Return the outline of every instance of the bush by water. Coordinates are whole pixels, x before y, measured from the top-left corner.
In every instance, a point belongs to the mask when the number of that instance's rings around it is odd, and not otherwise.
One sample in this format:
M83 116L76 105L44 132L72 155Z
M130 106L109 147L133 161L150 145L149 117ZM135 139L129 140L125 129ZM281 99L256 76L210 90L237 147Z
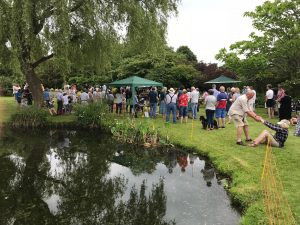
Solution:
M34 106L29 106L27 107L21 108L20 110L11 116L11 118L10 123L13 128L38 128L45 127L47 123L47 117L48 113L44 110L36 107Z

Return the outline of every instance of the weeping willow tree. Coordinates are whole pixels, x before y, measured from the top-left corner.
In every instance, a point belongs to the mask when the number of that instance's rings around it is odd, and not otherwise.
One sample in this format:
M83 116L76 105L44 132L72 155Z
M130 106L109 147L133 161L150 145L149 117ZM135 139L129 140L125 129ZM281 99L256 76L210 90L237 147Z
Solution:
M116 44L121 44L126 47L128 54L134 54L143 51L154 51L160 49L165 42L167 19L171 13L175 13L180 0L124 0L120 1L102 0L0 0L0 54L2 55L9 51L12 55L10 65L17 71L21 71L30 87L36 104L41 106L42 100L42 89L39 71L43 64L51 59L64 75L69 73L71 66L83 66L87 64L92 65L99 69L104 68L109 64L113 54L116 54L115 49Z

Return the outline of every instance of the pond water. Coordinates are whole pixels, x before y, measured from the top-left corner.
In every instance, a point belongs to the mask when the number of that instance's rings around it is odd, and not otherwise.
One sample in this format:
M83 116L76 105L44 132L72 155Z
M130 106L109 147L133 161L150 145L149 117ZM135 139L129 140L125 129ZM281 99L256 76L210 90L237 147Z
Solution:
M195 154L178 149L145 149L132 145L117 142L108 135L91 131L50 130L52 131L26 132L7 131L0 139L0 224L28 224L32 225L49 224L98 224L109 225L119 224L152 225L156 224L201 225L215 225L219 224L232 225L239 223L240 215L230 204L230 200L219 179L213 167Z

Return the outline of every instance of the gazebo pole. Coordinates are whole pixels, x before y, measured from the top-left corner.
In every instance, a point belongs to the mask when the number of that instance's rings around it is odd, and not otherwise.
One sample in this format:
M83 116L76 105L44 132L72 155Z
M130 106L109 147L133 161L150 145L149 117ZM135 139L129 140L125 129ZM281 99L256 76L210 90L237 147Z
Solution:
M136 87L133 83L131 87L132 97L132 103L133 107L132 108L132 112L130 113L134 114L135 110L134 105L134 97L136 94L136 90L135 89Z

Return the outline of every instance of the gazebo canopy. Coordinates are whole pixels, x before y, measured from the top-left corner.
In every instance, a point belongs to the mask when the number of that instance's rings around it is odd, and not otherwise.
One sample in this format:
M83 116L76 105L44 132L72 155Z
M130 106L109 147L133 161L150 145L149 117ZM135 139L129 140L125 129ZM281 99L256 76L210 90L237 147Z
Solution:
M134 89L136 87L144 87L159 86L159 87L163 86L163 84L159 82L157 82L150 80L146 79L136 76L130 76L132 77L128 77L128 78L116 81L113 82L108 85L114 87L130 86Z
M242 81L238 81L231 78L227 77L223 75L221 75L221 76L212 80L205 82L205 84L223 84L238 83Z

